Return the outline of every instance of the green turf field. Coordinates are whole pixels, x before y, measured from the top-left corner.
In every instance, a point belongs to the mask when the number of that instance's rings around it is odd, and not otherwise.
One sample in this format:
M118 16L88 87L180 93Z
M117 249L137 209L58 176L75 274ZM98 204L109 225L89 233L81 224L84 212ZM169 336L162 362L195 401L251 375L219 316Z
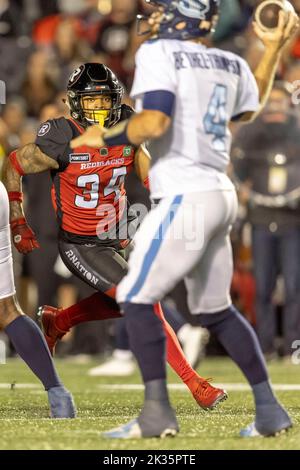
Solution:
M90 378L85 374L88 368L95 365L95 361L85 365L80 365L70 361L57 360L58 367L67 387L73 391L78 409L78 418L74 420L51 420L47 417L48 411L46 396L38 382L19 360L10 360L7 365L0 365L0 422L1 430L0 449L103 449L107 450L156 449L300 449L300 390L290 390L278 391L277 394L292 415L295 426L288 434L274 438L257 438L246 440L238 437L239 429L253 420L253 409L251 392L242 390L233 390L229 392L229 399L214 411L206 412L199 409L189 392L184 389L171 387L170 391L172 402L177 411L181 432L176 438L163 440L156 439L123 441L117 440L111 441L101 438L101 432L129 420L138 414L142 402L143 390L133 384L141 384L138 373L128 379L116 378ZM214 377L216 382L231 384L230 388L237 388L233 385L246 383L242 376L228 359L207 359L200 369L205 377ZM271 376L274 384L300 384L300 367L279 363L270 365ZM178 384L179 381L171 371L169 377L169 384ZM126 384L132 384L132 388L127 388ZM122 384L122 388L115 385Z

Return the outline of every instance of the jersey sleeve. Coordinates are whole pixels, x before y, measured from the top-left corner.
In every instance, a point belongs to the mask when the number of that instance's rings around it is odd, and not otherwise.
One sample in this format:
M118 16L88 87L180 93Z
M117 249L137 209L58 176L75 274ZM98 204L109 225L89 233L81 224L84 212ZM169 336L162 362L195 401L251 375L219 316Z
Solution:
M136 56L136 68L133 86L131 93L131 97L134 99L148 92L159 91L168 91L176 95L176 77L174 64L167 50L166 44L161 40L157 41L149 41L141 46Z
M66 152L69 147L69 141L73 138L73 134L70 126L65 118L61 118L59 119L49 120L41 125L38 131L35 143L40 149L44 153L55 160L59 163L62 162Z
M247 112L254 112L258 111L259 107L259 92L257 84L255 78L248 65L247 62L240 58L241 74L237 92L237 97L233 113L232 118L233 119Z

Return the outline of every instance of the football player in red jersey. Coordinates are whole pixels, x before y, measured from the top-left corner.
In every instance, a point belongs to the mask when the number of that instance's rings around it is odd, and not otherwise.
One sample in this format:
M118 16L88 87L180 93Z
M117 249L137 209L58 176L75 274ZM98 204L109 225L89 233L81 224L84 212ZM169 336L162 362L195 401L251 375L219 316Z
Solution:
M122 104L123 89L116 77L104 64L88 63L82 65L71 74L67 90L67 101L71 116L68 120L64 117L46 122L40 128L35 142L11 153L5 168L5 182L8 190L20 195L19 200L11 199L11 223L14 244L20 252L27 253L38 247L38 243L24 216L21 200L21 175L50 171L53 179L52 198L59 226L59 252L68 269L98 292L66 310L46 306L42 310L42 324L49 347L53 352L56 343L71 327L81 322L121 317L120 310L114 299L115 288L127 272L127 263L136 217L127 204L124 183L125 177L135 167L140 178L146 183L150 157L143 146L136 148L117 144L112 147L105 146L97 149L83 146L71 150L70 141L84 132L87 127L96 123L109 128L131 116L134 112L129 106ZM212 386L195 372L185 358L175 333L165 319L159 303L155 307L155 313L162 321L167 338L167 360L191 391L198 404L205 409L211 409L228 396L225 391Z

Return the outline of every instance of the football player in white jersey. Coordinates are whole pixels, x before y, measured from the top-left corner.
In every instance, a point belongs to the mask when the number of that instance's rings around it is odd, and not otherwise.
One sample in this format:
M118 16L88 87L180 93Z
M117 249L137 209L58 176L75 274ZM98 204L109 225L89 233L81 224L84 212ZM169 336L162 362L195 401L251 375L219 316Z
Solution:
M10 236L9 215L9 199L4 185L0 181L0 329L3 329L8 336L21 358L26 362L29 367L42 383L47 391L50 408L50 414L52 418L74 418L76 414L72 396L63 386L60 379L57 374L48 347L40 330L33 320L24 314L18 304L15 295L15 289L13 273L13 265ZM21 193L10 193L11 200L19 200L21 197ZM23 232L24 241L27 235Z
M232 305L230 290L233 266L230 239L230 231L237 214L237 200L234 188L226 174L229 157L231 139L229 125L232 120L247 121L254 119L267 100L283 48L298 26L298 17L293 13L286 14L281 11L279 25L274 32L264 32L255 25L255 31L265 44L265 53L253 76L245 61L236 55L222 50L206 47L202 40L213 28L217 18L219 0L154 0L148 2L157 6L157 10L148 21L153 35L138 51L132 96L136 101L137 115L111 132L92 128L76 140L73 145L88 144L93 146L127 144L138 145L149 139L149 149L153 159L150 174L151 197L158 203L144 220L135 238L135 246L129 261L129 271L118 287L117 297L125 313L132 349L137 358L145 385L145 401L141 413L137 419L108 433L106 437L119 438L175 435L179 428L168 398L164 357L164 337L161 326L153 314L153 304L161 300L181 279L185 279L190 310L196 317L200 325L207 328L216 335L230 356L241 369L251 385L255 400L256 412L255 421L240 433L244 436L274 435L291 427L291 419L275 397L271 388L265 363L256 335L248 323Z

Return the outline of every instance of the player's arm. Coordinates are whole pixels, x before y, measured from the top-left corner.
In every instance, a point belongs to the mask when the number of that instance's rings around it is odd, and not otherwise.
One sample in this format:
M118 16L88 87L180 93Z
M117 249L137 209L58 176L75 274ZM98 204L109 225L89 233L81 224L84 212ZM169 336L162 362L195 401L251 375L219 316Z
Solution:
M158 139L168 131L172 122L172 115L175 103L175 96L172 92L163 90L148 92L144 94L143 103L143 111L134 115L129 120L124 121L110 129L100 128L98 125L90 127L84 134L71 141L71 147L75 148L82 145L88 145L95 148L103 146L126 145L133 145L138 146L142 145L145 141Z
M159 138L165 134L170 127L171 123L171 117L166 113L162 110L151 110L145 109L140 113L134 115L129 121L127 127L127 136L130 142L131 142L135 145L140 145L144 142L148 140L154 140ZM106 134L105 138L110 138Z
M299 17L293 12L288 13L289 17L288 21L286 22L286 13L282 11L280 13L278 28L274 31L265 31L259 28L258 24L254 23L254 29L256 34L261 40L265 46L265 50L262 58L254 73L254 75L259 91L259 101L260 105L258 111L254 112L247 112L240 116L239 121L250 121L254 120L264 107L268 99L273 86L275 76L284 47L291 38L299 26Z
M136 114L128 120L122 122L109 130L102 128L97 125L89 127L86 132L75 139L71 141L71 148L75 148L79 146L86 145L95 148L99 148L103 146L130 145L139 146L148 140L158 139L167 132L171 124L171 119L168 115L161 111L155 110L144 110L140 113Z
M23 206L22 177L25 175L40 173L52 169L58 169L59 166L57 162L43 153L37 145L33 144L29 144L13 152L5 159L3 171L3 182L7 190L10 202L10 217L13 241L19 252L26 254L39 246L34 233L27 223L24 214Z
M151 157L148 151L145 146L146 145L141 145L137 150L135 156L135 170L138 176L144 185L148 190L149 187L149 182L148 178L151 161Z

